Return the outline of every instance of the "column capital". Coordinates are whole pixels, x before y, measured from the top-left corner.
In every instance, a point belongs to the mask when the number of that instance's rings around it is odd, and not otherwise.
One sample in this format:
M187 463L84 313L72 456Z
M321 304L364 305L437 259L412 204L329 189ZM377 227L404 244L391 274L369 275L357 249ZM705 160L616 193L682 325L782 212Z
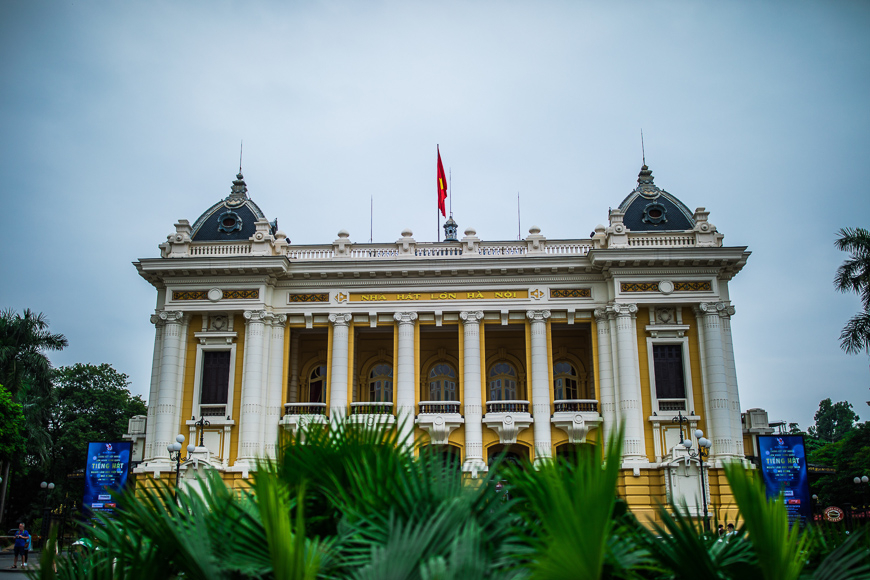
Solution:
M706 315L714 316L715 315L723 316L728 314L729 305L725 302L703 302L698 305L699 310Z
M465 324L477 324L483 319L484 315L483 311L460 311L460 317Z
M612 310L617 316L624 317L633 316L637 314L638 308L636 304L632 303L625 304L621 304L617 303L612 305Z
M613 308L610 304L609 305L594 309L593 315L597 322L604 322L609 319L613 317Z
M184 317L184 313L179 311L162 311L156 315L162 323L169 324L181 324ZM152 323L154 320L152 316Z
M352 318L352 315L348 313L331 313L328 318L331 323L335 326L348 326Z
M543 322L551 316L551 312L548 310L530 310L526 312L526 314L529 320L533 321L531 322L539 321Z
M286 323L287 319L287 315L283 314L279 314L277 315L273 315L271 322L273 326L282 326Z
M400 325L405 324L413 324L415 320L417 320L418 316L416 312L398 312L394 314L394 318Z
M265 323L271 320L274 316L273 314L264 310L252 310L250 311L245 311L243 315L246 320L250 322L254 322Z

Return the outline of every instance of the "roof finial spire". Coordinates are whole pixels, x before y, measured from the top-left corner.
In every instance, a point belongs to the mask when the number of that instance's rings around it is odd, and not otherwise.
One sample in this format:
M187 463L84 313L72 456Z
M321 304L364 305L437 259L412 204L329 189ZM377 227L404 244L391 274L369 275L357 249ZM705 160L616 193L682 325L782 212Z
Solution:
M646 166L645 159L645 153L643 136L642 127L641 129L641 133L642 151L642 163L645 167Z
M243 140L241 140L240 143L240 161L239 172L241 175L242 171L242 162L243 144Z

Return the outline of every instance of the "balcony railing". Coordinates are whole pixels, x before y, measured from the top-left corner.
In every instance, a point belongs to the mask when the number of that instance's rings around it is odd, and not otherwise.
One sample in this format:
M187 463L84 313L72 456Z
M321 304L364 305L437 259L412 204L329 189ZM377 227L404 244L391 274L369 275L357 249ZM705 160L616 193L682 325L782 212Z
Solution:
M506 400L504 401L489 401L486 403L487 413L529 413L529 401L513 400Z
M461 405L460 401L423 401L419 403L419 413L424 414L434 414L438 413L443 414L459 414Z
M353 402L350 409L351 415L362 415L366 414L385 415L390 415L393 411L393 402Z
M226 415L226 405L200 405L200 415L210 417L221 417Z
M285 414L296 415L326 415L326 403L308 402L303 402L301 403L286 403L284 406L285 410Z
M686 411L686 399L658 399L658 411Z
M567 400L556 400L554 403L555 412L598 412L598 401L589 399L569 399Z

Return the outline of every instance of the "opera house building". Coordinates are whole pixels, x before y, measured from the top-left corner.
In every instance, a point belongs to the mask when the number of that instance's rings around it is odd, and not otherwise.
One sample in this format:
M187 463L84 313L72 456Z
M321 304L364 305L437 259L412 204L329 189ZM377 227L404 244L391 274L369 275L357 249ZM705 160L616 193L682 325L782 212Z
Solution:
M148 414L131 421L138 484L176 475L167 447L181 432L196 448L182 453L181 480L213 468L230 486L245 487L258 457L273 456L281 431L299 433L340 414L358 422L396 424L421 444L454 457L469 480L481 476L498 455L535 462L575 454L584 446L617 434L617 421L625 426L619 493L634 511L652 513L658 502L687 502L691 510L699 510L698 428L711 443L703 482L711 510L733 503L721 465L754 454L744 436L730 323L734 312L728 284L750 257L746 247L726 245L703 206L692 211L673 195L655 185L651 170L643 165L634 188L588 239L550 239L536 226L520 241L487 241L469 226L461 235L453 218L446 221L444 242L421 242L407 229L393 243L359 243L342 229L332 243L296 246L252 200L240 172L227 195L192 222L179 220L155 257L139 259L134 267L156 289L155 336ZM680 440L692 439L691 454Z

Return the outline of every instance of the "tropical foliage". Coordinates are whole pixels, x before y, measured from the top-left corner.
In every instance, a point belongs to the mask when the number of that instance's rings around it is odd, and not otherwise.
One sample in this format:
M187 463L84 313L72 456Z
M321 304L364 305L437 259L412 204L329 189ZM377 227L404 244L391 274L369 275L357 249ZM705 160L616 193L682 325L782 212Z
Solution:
M853 292L859 295L863 309L848 321L840 334L841 348L849 353L856 354L862 351L870 352L870 231L863 228L842 228L837 234L835 245L841 251L849 252L850 256L837 270L834 282L836 289L845 293Z
M291 440L281 447L277 460L258 464L250 492L229 491L215 473L176 492L167 484L118 497L121 508L115 520L102 519L86 533L93 548L84 557L60 559L54 572L51 549L45 550L38 576L45 579L245 578L307 579L328 578L395 580L665 578L722 579L869 578L867 535L858 534L849 539L811 529L789 528L782 499L767 499L758 479L737 465L726 471L743 517L736 535L724 539L704 531L681 507L661 506L658 524L649 528L636 520L616 496L620 450L617 442L597 454L579 454L576 463L542 463L539 469L495 466L482 478L461 483L458 465L442 453L425 451L414 456L393 429L361 426L336 419L327 427L309 429L304 442Z

